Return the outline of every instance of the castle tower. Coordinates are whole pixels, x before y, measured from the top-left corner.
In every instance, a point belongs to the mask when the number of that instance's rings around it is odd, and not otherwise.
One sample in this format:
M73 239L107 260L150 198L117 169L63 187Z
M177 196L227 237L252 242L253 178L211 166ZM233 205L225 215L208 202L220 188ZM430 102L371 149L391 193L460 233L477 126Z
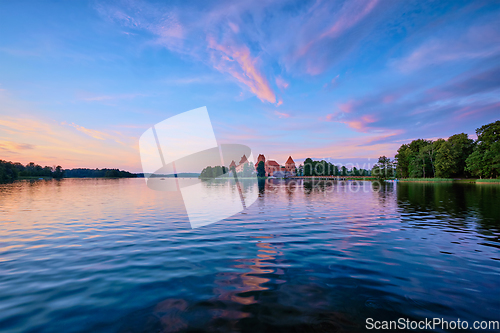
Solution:
M259 154L258 159L257 157L257 162L255 163L255 167L257 170L258 165L261 161L264 162L265 165L266 161L264 154L263 156L263 154Z
M294 162L291 156L289 156L289 157L285 163L285 167L286 171L290 172L294 172L296 167Z

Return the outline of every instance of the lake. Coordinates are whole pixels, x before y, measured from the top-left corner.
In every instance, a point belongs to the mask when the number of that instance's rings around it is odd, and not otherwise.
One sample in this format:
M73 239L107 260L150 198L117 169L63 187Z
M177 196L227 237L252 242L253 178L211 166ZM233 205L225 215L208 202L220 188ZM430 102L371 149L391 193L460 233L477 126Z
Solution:
M414 320L438 317L446 320L479 321L500 320L500 186L491 184L412 183L328 182L266 180L251 190L259 194L256 202L244 211L224 220L196 229L191 228L181 196L176 192L161 192L148 189L143 179L66 179L59 181L22 181L0 185L0 331L11 332L182 332L187 331L306 332L367 331L366 320L387 321L405 317Z

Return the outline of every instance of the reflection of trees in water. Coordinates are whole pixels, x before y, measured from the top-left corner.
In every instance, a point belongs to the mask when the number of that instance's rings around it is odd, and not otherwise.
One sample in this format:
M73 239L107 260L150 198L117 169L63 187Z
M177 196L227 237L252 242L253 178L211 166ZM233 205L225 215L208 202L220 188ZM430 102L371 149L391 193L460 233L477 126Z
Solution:
M259 192L259 196L263 196L265 192L265 189L266 181L267 180L259 178L261 179L258 179L258 186Z
M382 207L387 207L387 205L394 205L395 197L394 199L395 193L395 184L383 181L373 181L371 185L372 187L372 191L377 198Z
M500 186L489 184L482 185L474 184L440 183L399 183L397 187L397 198L398 206L407 214L423 216L429 214L433 214L433 221L446 222L449 226L464 227L472 221L478 221L482 234L495 235L493 229L497 229L500 225L500 210L498 207L500 200ZM419 221L418 218L413 221Z
M331 192L332 191L332 187L337 186L344 183L342 180L342 182L338 182L333 180L304 180L304 193L308 195L315 193Z

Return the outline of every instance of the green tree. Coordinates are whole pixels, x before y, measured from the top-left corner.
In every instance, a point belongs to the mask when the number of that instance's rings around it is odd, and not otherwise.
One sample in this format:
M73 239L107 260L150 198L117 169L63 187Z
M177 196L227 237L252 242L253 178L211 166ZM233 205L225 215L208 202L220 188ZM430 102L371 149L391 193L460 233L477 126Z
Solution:
M15 165L11 162L0 160L0 183L10 182L15 180L18 178L19 172Z
M380 158L379 156L378 162L373 166L372 171L372 175L376 177L380 180L383 180L394 177L394 168L393 163L390 159L385 156L381 156Z
M500 141L499 141L492 143L489 148L485 153L483 158L483 162L487 168L487 172L489 172L490 177L498 177L500 174Z
M408 144L404 144L402 145L401 145L397 152L395 156L396 162L396 168L397 176L400 178L408 178L410 173L409 171L410 163L410 156L412 152Z
M307 158L304 162L304 176L312 176L313 174L313 162L311 158Z
M298 175L300 176L304 176L304 166L301 164L300 163L298 170Z
M498 162L498 143L500 140L500 120L493 123L488 124L476 129L477 138L473 153L466 159L466 170L475 176L484 177L498 177L500 173L496 166Z
M452 146L450 142L446 141L440 147L437 152L436 157L436 176L440 178L448 178L457 172L456 168L456 163L454 160L454 154L452 150Z
M260 161L257 166L257 176L261 178L265 177L265 163L262 161Z
M482 178L482 176L486 173L484 169L483 160L483 155L484 155L479 149L475 149L471 155L467 158L466 163L466 169L471 175Z
M53 172L52 175L54 178L59 179L63 178L64 174L64 171L63 171L61 166L59 165L58 165Z
M253 173L254 169L253 164L249 162L243 165L243 177L251 177Z

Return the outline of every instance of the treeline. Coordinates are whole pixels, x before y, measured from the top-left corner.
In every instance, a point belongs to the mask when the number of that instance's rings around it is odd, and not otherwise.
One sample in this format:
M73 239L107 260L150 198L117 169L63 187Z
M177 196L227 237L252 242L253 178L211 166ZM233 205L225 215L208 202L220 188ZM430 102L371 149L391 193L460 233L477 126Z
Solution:
M25 165L17 162L12 162L0 160L0 183L10 182L22 178L53 178L57 179L66 178L93 178L98 177L121 178L134 178L138 175L117 169L89 169L85 168L71 169L67 169L63 170L61 166L56 166L52 167L48 166L43 167L32 162Z
M209 166L203 169L199 177L201 179L217 178L229 173L229 171L232 171L232 174L236 173L238 177L251 177L255 171L252 163L249 162L242 165L244 166L237 172L235 167L230 169L224 166Z
M98 178L102 177L113 178L136 178L138 174L134 174L127 171L123 171L118 169L97 169L79 168L74 169L68 169L64 170L65 174L65 177L70 178Z
M465 177L494 178L500 176L500 120L476 129L477 140L470 139L467 134L463 133L453 135L446 140L440 139L434 141L421 139L415 140L408 144L403 144L398 150L396 156L396 173L398 178L446 178Z
M48 166L43 167L39 165L32 162L25 165L17 162L12 162L0 160L0 182L8 182L13 181L21 177L29 178L30 177L50 177L58 179L64 177L64 170L62 170L61 166L52 167Z
M206 166L208 167L204 168L200 174L199 178L203 178L205 179L212 178L216 178L221 176L224 174L226 174L228 169L224 166L217 166L211 167L213 166Z
M359 169L355 167L349 169L345 166L338 166L331 163L323 160L319 161L315 161L308 157L304 162L304 164L299 166L297 170L297 175L302 176L371 176L371 170Z

